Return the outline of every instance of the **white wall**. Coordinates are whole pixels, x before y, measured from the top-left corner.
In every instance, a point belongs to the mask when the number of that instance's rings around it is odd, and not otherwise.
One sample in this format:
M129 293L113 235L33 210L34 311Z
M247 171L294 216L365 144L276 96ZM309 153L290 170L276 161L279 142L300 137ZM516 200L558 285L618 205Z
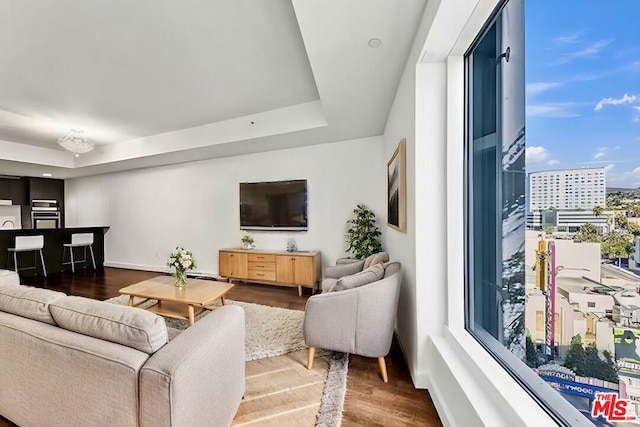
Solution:
M436 183L432 182L426 187L416 182L416 168L442 167L444 148L435 144L434 149L439 149L441 157L427 157L416 145L416 66L424 40L429 30L436 7L436 2L429 1L427 5L398 88L384 131L384 157L386 162L390 159L402 138L406 138L406 155L407 211L406 232L401 232L389 227L383 227L383 236L391 258L401 262L403 266L403 282L400 294L397 321L397 336L414 383L418 387L425 387L424 376L427 369L425 350L428 322L420 320L420 315L426 312L421 300L416 277L416 236L422 227L429 226L440 229L440 233L444 232L440 224L444 219L443 209L434 208L428 221L416 222L417 204L429 198L429 194L424 194L417 189L438 191ZM429 263L443 261L439 259L421 259L427 269ZM423 283L423 291L427 291L430 285ZM444 182L440 182L440 187L444 188Z
M386 183L382 136L234 157L215 159L67 180L65 184L66 226L86 226L107 225L111 227L105 237L105 265L163 271L169 254L178 244L194 251L199 272L214 274L218 272L218 250L227 247L238 247L243 233L239 227L239 182L294 179L308 179L308 232L252 232L258 249L285 250L287 238L294 237L300 250L322 250L323 265L333 264L338 257L344 256L346 223L356 205L362 203L370 207L380 220L384 221Z

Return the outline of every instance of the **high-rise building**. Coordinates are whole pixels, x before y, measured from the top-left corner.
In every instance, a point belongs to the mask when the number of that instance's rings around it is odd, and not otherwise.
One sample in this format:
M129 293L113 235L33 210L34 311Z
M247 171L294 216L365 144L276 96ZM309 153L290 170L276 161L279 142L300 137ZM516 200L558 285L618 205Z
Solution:
M545 210L552 208L564 210L569 209L591 210L596 206L605 206L606 198L606 184L604 168L587 168L583 169L569 169L534 172L529 174L529 211Z

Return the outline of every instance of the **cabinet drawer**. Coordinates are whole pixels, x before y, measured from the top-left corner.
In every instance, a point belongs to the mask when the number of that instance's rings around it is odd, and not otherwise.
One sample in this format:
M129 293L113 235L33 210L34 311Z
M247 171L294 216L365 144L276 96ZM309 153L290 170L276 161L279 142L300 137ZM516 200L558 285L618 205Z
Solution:
M275 271L249 270L248 273L248 279L261 280L275 281Z
M251 262L262 262L262 263L266 262L275 263L276 259L275 255L263 254L248 254L248 261Z
M249 261L248 266L249 270L260 271L275 271L276 267L276 266L275 262L253 262Z

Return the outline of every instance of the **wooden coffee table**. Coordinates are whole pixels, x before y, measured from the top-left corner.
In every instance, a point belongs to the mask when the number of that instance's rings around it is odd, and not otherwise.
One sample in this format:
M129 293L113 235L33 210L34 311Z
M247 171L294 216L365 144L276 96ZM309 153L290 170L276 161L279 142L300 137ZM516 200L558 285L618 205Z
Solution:
M205 280L187 279L187 285L183 288L178 288L174 286L175 278L171 276L160 276L125 287L119 290L120 294L129 295L129 306L136 307L150 300L157 300L156 304L146 309L162 316L180 319L189 319L190 325L194 325L195 317L206 309L211 310L217 308L211 305L215 300L220 299L222 304L225 305L225 295L234 285L230 283ZM144 298L141 302L134 303L134 297Z

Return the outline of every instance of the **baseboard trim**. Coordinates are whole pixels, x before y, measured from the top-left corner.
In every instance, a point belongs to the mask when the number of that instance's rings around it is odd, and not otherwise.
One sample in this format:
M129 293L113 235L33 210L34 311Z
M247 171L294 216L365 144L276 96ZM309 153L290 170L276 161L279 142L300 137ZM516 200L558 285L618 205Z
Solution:
M396 340L398 343L402 354L409 371L413 384L416 389L429 389L429 372L414 372L414 370L409 367L408 360L404 345L397 330L395 330L394 333Z
M164 266L132 264L119 262L115 262L105 261L104 264L105 267L109 267L126 269L165 273L169 273L171 272L169 268ZM222 280L225 279L219 276L217 272L199 271L188 271L188 277L202 277L218 279Z

